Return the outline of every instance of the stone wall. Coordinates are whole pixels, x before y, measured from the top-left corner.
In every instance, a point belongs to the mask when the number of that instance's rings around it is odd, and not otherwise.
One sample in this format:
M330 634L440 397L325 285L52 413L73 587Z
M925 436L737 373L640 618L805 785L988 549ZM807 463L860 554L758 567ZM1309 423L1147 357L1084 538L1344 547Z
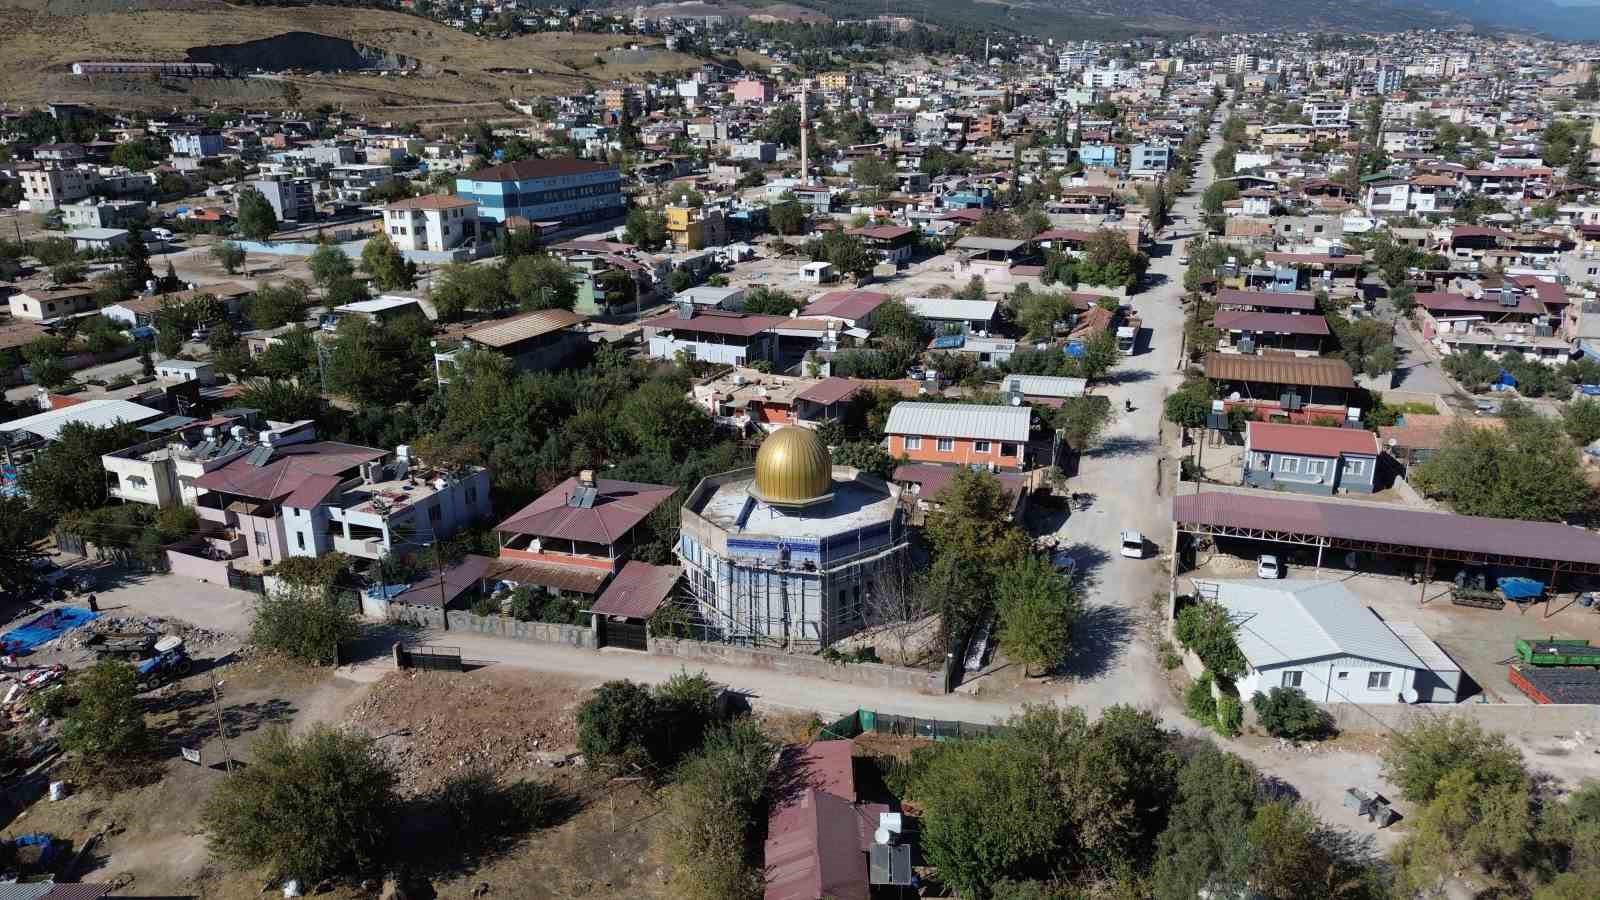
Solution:
M1467 703L1459 704L1366 704L1334 703L1320 705L1329 712L1339 730L1355 733L1379 733L1408 726L1419 717L1457 715L1476 721L1488 730L1511 733L1557 734L1577 730L1591 731L1600 728L1600 705L1561 704L1556 705Z
M478 616L466 611L452 610L447 613L449 631L460 631L533 642L566 644L575 647L593 649L596 645L593 629L589 627L520 621L514 618L502 616Z
M724 644L655 637L649 640L650 653L698 662L722 664L879 688L915 691L928 694L943 695L943 687L939 672L873 663L833 663L818 656L796 654Z

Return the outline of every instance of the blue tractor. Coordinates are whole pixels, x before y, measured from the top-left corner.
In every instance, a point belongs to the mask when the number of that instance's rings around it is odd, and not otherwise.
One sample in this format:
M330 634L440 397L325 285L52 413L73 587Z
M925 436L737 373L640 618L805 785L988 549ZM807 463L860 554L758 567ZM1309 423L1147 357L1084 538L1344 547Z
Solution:
M183 639L175 635L168 635L157 640L153 648L155 655L136 663L137 684L140 691L150 690L172 680L189 674L193 668L193 663L184 646Z

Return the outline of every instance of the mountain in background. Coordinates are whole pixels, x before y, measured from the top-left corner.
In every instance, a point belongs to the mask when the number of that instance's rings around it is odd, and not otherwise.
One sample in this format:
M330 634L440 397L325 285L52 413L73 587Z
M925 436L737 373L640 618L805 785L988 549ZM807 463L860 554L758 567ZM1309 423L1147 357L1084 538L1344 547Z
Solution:
M1506 3L1501 0L1425 0L1426 7L1451 13L1473 24L1518 31L1537 32L1561 39L1584 40L1600 38L1600 10L1595 7L1596 0L1569 1L1569 5L1558 4L1549 0L1521 0L1515 3Z

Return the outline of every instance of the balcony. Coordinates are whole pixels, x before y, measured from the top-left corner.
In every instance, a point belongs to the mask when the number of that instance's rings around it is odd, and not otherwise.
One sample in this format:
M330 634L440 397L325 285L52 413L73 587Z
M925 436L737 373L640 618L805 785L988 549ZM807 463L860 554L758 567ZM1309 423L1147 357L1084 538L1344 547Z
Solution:
M213 552L212 558L235 559L243 556L247 550L243 534L231 531L225 534L207 536L204 541Z
M385 552L383 540L376 538L346 538L336 534L332 541L334 550L354 556L370 559L378 559Z

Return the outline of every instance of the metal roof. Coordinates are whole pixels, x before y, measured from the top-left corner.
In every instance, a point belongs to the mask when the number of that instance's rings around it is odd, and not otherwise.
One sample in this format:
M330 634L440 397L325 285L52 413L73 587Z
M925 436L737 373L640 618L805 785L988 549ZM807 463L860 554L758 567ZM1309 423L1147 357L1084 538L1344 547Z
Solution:
M1439 645L1430 638L1414 623L1407 621L1387 620L1386 625L1414 654L1418 656L1432 672L1459 672L1460 668Z
M1083 397L1087 388L1087 380L1083 378L1056 376L1022 375L1013 374L1006 377L1002 383L1002 392L1009 392L1015 389L1027 396L1033 396L1055 398Z
M917 435L1003 441L1023 443L1028 439L1032 414L1029 408L994 405L900 402L891 409L885 429L888 434Z
M74 240L109 240L129 235L129 231L125 229L93 227L88 227L68 232L67 237Z
M1213 352L1206 355L1204 366L1206 377L1214 380L1251 382L1298 386L1356 388L1351 368L1344 360L1328 358L1300 358L1288 356L1256 356Z
M983 301L946 298L908 298L905 302L909 310L919 318L970 321L988 321L993 319L998 311L998 301Z
M1308 293L1251 291L1232 289L1223 289L1217 293L1217 302L1222 305L1252 306L1271 309L1295 309L1305 311L1313 311L1317 308L1314 295Z
M1337 539L1443 550L1483 556L1513 557L1594 565L1600 558L1600 535L1565 524L1467 516L1423 511L1370 503L1314 501L1218 491L1174 497L1173 518L1177 523L1290 532Z
M595 485L598 489L595 501L588 507L570 506L569 501L580 485L577 477L570 477L500 523L497 530L541 537L604 544L615 544L677 490L674 486L597 478Z
M957 241L955 245L956 249L973 249L991 251L1012 252L1024 246L1028 241L1015 239L969 236Z
M626 563L592 606L592 612L602 615L644 619L649 618L669 596L682 573L681 567L654 565L635 560Z
M1213 319L1216 328L1223 331L1240 331L1327 336L1330 332L1325 318L1319 315L1305 315L1244 310L1218 310Z
M1360 603L1342 583L1330 581L1279 581L1244 580L1209 582L1217 587L1216 600L1228 610L1237 630L1235 640L1253 669L1331 656L1353 656L1420 670L1427 666L1374 612Z
M87 424L98 428L111 426L119 422L139 423L162 416L162 411L128 401L111 398L100 398L25 417L0 424L0 431L26 431L46 440L56 440L63 426L74 422Z
M498 322L466 332L463 337L476 343L491 347L503 347L577 325L586 319L582 316L566 309L548 309Z

